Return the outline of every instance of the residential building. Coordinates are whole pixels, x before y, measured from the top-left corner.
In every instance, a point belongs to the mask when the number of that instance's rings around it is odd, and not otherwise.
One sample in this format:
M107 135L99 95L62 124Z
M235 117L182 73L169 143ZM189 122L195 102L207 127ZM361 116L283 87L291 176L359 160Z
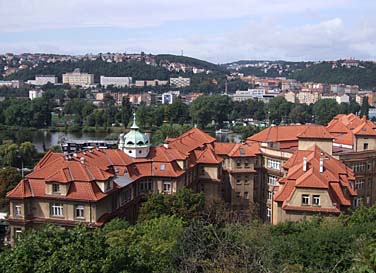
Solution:
M29 90L29 99L31 100L42 97L44 92L43 90Z
M36 75L34 85L40 86L45 85L49 83L53 84L57 84L58 82L58 78L54 75Z
M164 104L171 104L177 100L178 96L175 92L170 92L172 91L164 93L163 92L161 99L161 103Z
M4 87L19 88L23 86L23 83L22 82L18 80L14 80L6 81L0 80L0 87Z
M132 77L112 77L100 76L100 84L105 87L111 85L115 87L123 87L130 86L132 83Z
M181 88L190 86L191 80L190 78L178 77L176 78L170 78L170 87Z
M67 84L77 86L89 86L94 84L94 75L92 74L85 73L81 73L80 69L76 68L73 72L63 74L62 77L63 84Z
M135 82L135 86L138 87L143 87L152 86L150 87L156 86L160 86L167 85L168 83L168 81L164 80L136 80Z

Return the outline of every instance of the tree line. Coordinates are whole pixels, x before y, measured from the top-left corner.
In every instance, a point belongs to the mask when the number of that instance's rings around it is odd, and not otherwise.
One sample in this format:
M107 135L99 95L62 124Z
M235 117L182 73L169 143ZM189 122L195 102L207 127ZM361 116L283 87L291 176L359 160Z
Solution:
M82 225L69 229L64 229L51 225L46 225L42 229L26 232L17 242L15 249L4 249L0 254L0 272L55 272L59 273L92 272L133 272L169 272L173 273L226 272L230 273L253 272L277 273L282 272L291 273L342 272L376 272L376 206L369 209L362 207L349 214L327 218L317 217L295 223L289 222L273 226L248 219L241 221L221 203L206 203L202 194L185 189L172 196L160 194L154 194L143 204L138 221L132 224L116 218L102 228L90 229Z

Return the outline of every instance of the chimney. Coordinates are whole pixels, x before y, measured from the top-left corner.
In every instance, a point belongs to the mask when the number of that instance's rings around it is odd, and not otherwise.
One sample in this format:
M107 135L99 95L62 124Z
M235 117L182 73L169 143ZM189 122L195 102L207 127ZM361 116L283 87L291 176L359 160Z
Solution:
M169 148L169 144L166 142L163 144L164 148L168 149Z
M83 165L85 163L85 159L86 158L82 157L81 156L80 161Z
M303 172L306 172L307 170L307 159L305 156L303 159Z
M323 160L325 159L321 158L320 159L320 173L323 173L324 169L324 163L323 165L324 161Z

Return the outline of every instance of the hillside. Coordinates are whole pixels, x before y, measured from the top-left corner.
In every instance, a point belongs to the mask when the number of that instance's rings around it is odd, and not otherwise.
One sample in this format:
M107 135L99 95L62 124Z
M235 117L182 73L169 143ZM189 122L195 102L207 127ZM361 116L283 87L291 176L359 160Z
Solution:
M336 68L332 68L332 63L326 62L315 64L307 68L289 73L288 77L304 82L308 81L328 83L341 83L353 85L359 85L360 88L365 89L371 89L376 88L376 64L369 62L360 62L358 67L353 67L349 68L341 66L341 61L337 61Z

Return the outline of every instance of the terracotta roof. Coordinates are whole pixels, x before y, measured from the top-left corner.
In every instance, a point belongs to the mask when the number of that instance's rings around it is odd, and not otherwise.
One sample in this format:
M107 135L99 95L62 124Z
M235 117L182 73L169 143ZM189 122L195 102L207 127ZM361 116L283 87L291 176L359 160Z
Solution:
M328 191L329 195L333 197L332 202L343 206L347 206L351 205L350 197L356 195L356 193L351 187L350 182L355 180L354 174L352 170L340 161L324 152L318 146L313 146L312 148L306 151L296 151L293 155L284 165L284 166L288 171L286 176L279 180L281 186L276 189L274 197L274 201L279 202L283 202L284 207L291 207L288 203L293 194L297 188L314 188ZM314 208L307 206L303 206L298 209L301 210L311 210ZM306 171L303 170L304 158L306 159ZM320 163L321 159L323 163L323 171L320 170ZM348 194L344 194L344 188L347 189ZM325 210L327 208L320 208Z
M299 134L297 135L299 139L300 138L309 138L328 139L332 139L334 138L324 126L318 125L307 125L305 129Z
M298 140L297 136L301 134L306 129L308 125L290 125L288 126L272 126L252 136L247 138L247 141L268 142L274 142L289 141L293 140L297 141Z

